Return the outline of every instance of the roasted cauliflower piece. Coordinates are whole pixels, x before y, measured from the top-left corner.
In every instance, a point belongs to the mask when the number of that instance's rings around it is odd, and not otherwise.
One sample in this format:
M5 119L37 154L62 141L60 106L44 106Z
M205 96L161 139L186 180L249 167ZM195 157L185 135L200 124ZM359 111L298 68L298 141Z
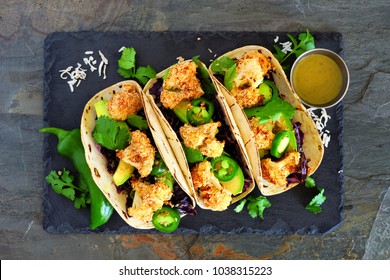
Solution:
M255 138L255 142L258 149L266 150L270 150L272 146L272 142L275 137L275 133L274 135L273 130L274 125L272 121L267 122L259 125L259 121L257 117L253 117L249 120L250 126Z
M232 95L236 98L237 102L241 107L246 108L262 105L264 97L258 93L258 87L263 81L265 76L269 76L268 71L275 69L269 58L259 52L249 52L244 54L243 57L239 58L236 63L237 67L236 69L237 75L234 80L233 84L233 88L231 90Z
M152 170L155 157L156 148L152 145L150 140L147 135L139 130L131 131L131 140L130 145L123 150L119 150L117 153L117 157L127 163L133 166L137 169L139 173L141 178L148 176Z
M220 122L214 122L201 125L194 127L188 124L186 124L179 129L180 135L183 140L185 146L191 148L199 150L204 156L213 157L217 157L221 155L223 151L225 143L216 139L216 135L221 124Z
M163 89L161 95L160 100L163 106L170 109L175 109L180 102L184 100L192 101L194 99L201 97L204 93L201 87L201 84L199 80L196 76L197 70L197 66L194 62L190 61L184 61L170 67L168 76L163 83Z
M170 200L173 194L173 190L167 185L160 181L153 184L147 183L140 180L132 180L131 184L135 192L132 206L128 208L128 215L133 217L142 221L148 222L152 220L153 213L157 210L161 208L164 204Z
M208 160L198 163L192 168L191 173L195 190L198 192L200 198L203 202L205 206L213 210L218 211L222 211L226 209L230 205L232 198L232 194L220 184L219 180L215 177L211 169L211 164Z
M112 99L108 100L107 104L107 108L109 112L111 118L115 120L120 121L126 120L128 116L134 115L143 108L141 97L136 88L131 85L123 85L123 90L115 94Z
M262 178L273 184L279 186L283 186L288 184L286 178L297 170L299 166L300 156L300 152L291 152L286 155L280 160L276 161L272 161L271 158L268 158L261 160L261 164Z

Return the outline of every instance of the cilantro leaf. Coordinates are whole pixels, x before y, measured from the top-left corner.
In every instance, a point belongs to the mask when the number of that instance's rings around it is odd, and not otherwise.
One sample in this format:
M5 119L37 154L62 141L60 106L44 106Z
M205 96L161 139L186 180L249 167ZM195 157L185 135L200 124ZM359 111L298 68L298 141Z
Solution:
M235 65L235 61L229 57L223 56L222 57L216 60L211 63L211 70L216 73L218 74L225 75L225 72L234 65Z
M83 181L80 178L79 187L78 187L73 183L74 179L74 175L71 175L70 171L64 168L62 171L58 171L52 170L46 178L46 181L50 184L52 188L56 193L64 196L74 202L74 207L78 209L85 208L87 203L90 203L90 199L87 187Z
M319 192L320 191L310 202L306 207L306 209L314 213L315 214L322 212L322 210L321 205L325 202L326 198L326 197L324 194L324 189L318 187Z
M136 72L134 76L142 85L145 85L149 80L150 79L156 77L156 73L157 74L155 69L149 65L145 66L147 67L139 67Z
M135 58L136 52L134 48L124 48L122 52L122 54L119 60L118 61L119 68L129 70L133 70L135 67Z
M128 79L132 77L133 77L133 72L131 70L123 69L124 68L119 68L117 71L119 75L121 75L123 78Z
M118 68L117 73L125 79L129 79L133 78L138 80L143 86L152 78L156 77L156 71L152 66L148 65L144 67L136 67L136 53L135 49L131 47L132 48L124 48L122 52L121 56L118 62L119 70Z
M226 88L230 91L233 87L234 83L234 80L237 75L236 66L236 64L234 64L234 65L227 69L226 73L224 77L224 84Z
M264 218L263 214L265 209L271 207L271 204L268 199L264 196L260 196L256 197L252 196L247 196L246 198L242 199L238 205L236 206L234 210L236 213L240 213L243 209L246 203L248 202L247 207L248 214L253 218L255 218L259 216L263 221L265 219Z
M148 128L149 126L147 120L142 117L142 116L136 115L128 116L128 117L126 121L130 126L137 128L140 130L144 130Z
M257 117L260 121L261 124L270 120L276 120L280 118L281 114L285 115L286 118L292 119L295 113L296 109L292 105L280 98L275 98L268 102L265 106L261 106L244 109L245 114L248 118Z
M242 212L243 209L247 201L247 199L243 198L245 199L242 199L239 203L234 209L235 212L238 213Z
M130 134L127 125L124 123L117 122L114 120L106 116L101 116L96 120L95 129L93 133L93 137L98 144L107 148L111 150L124 149L128 144L130 138Z
M324 194L324 189L320 187L316 186L316 183L313 177L308 176L305 181L305 187L311 189L315 188L320 192L308 203L310 204L306 205L306 209L310 211L315 214L317 214L321 212L322 210L321 206L324 202L326 200L326 196Z
M287 35L289 39L290 39L293 45L292 51L288 53L284 53L277 45L274 45L274 46L276 53L274 53L275 58L282 64L293 54L297 57L298 57L303 53L308 50L313 49L315 48L314 37L310 34L309 30L306 30L306 32L300 33L298 36L299 44L298 42L293 36L289 34Z

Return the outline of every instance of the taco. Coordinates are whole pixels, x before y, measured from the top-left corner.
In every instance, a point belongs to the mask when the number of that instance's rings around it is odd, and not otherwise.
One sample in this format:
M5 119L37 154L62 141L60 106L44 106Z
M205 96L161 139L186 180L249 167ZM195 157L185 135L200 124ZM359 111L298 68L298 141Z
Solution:
M231 204L244 197L253 190L255 183L249 165L249 161L238 129L222 95L217 92L210 78L207 67L195 56L192 60L179 59L179 62L160 72L155 79L151 79L144 88L144 92L154 106L157 115L190 187L197 204L201 208L216 211L223 211Z
M103 192L111 204L126 223L135 228L140 229L156 228L162 231L170 232L177 228L181 216L195 213L195 204L182 173L152 108L148 100L144 98L141 87L134 81L123 81L105 89L93 96L86 105L81 119L81 136L86 155L86 159L96 183Z
M209 67L214 84L225 98L239 128L251 164L254 177L260 190L263 195L274 195L284 192L305 181L306 177L314 173L321 163L324 151L321 139L314 123L307 111L291 88L283 69L277 60L269 50L260 46L246 46L231 51L217 58Z

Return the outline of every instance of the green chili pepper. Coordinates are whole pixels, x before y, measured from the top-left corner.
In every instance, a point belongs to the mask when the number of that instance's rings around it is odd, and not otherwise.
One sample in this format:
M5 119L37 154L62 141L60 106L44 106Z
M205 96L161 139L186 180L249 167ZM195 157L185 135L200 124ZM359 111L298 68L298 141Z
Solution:
M168 206L164 206L158 210L154 212L152 219L152 222L156 229L162 232L166 232L168 233L172 232L177 229L178 226L180 222L180 214L178 210L174 208L172 208Z
M293 132L288 130L280 130L276 135L272 142L272 144L270 152L271 155L277 158L280 158L290 146L292 150L296 150L296 143L295 136ZM295 148L294 146L293 148L294 144L295 142Z
M214 106L212 102L204 98L200 98L193 100L191 103L191 107L187 112L187 117L189 121L190 124L197 125L201 125L207 123L209 123L213 115L214 111Z
M60 155L68 159L87 185L89 190L91 203L90 204L90 228L95 229L108 221L113 212L113 208L95 182L92 176L88 165L86 161L84 148L81 141L80 129L75 129L68 131L63 129L52 127L48 127L38 130L43 133L50 133L56 135L58 138L57 150Z
M225 181L223 182L230 181L235 175L239 167L236 161L230 157L223 155L220 156L215 158L211 161L212 169L214 173L214 175L221 181Z

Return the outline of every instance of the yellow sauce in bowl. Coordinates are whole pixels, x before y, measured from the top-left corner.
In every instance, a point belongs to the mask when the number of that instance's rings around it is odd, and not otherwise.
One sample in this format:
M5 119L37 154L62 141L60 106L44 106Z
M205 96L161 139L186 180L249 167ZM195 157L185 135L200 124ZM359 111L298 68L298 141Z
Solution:
M342 85L342 73L337 63L327 56L322 54L311 54L301 60L295 67L292 79L295 91L302 100L302 101L312 105L324 105L334 100L339 96Z

